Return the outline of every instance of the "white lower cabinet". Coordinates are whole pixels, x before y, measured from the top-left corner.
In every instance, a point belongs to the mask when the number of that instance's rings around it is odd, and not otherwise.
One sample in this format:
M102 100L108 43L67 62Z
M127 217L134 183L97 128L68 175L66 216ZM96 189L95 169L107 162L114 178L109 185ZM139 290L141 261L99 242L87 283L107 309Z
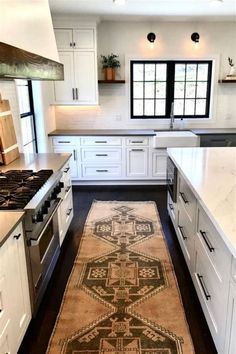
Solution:
M138 179L147 178L148 176L148 149L143 147L141 147L136 148L127 148L126 151L126 176L129 178Z
M165 180L166 180L167 161L167 153L166 149L155 149L152 153L152 176L158 179Z
M71 159L70 160L70 174L72 178L77 178L79 174L78 169L78 163L77 165L78 157L78 151L76 146L75 145L69 146L61 146L63 145L54 147L53 151L56 153L71 153L72 155Z
M63 167L62 170L63 175L62 176L61 182L63 182L64 186L62 190L60 195L62 199L62 201L58 209L58 218L59 234L59 238L60 246L61 246L63 242L68 229L73 217L73 199L72 192L71 175L70 173L71 169L70 167L71 165L70 159Z
M0 316L0 353L9 353L16 354L18 350L31 318L31 311L27 273L23 230L21 224L19 224L1 247L0 250L0 305L1 309Z

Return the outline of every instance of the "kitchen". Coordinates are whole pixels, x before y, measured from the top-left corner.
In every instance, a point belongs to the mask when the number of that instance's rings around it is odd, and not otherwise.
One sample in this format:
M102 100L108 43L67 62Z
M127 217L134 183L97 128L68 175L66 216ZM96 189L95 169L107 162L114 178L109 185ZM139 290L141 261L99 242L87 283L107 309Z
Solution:
M196 353L215 353L214 343L219 353L234 353L234 344L229 332L235 333L235 325L230 328L229 322L235 323L234 315L222 318L226 323L218 329L218 318L211 320L206 315L208 308L200 305L189 274L194 264L187 259L195 247L190 244L185 249L175 236L179 237L178 225L174 222L176 215L181 215L181 210L187 210L183 200L175 203L173 212L169 205L169 212L175 231L168 220L166 198L166 183L167 147L198 146L235 146L235 121L236 107L234 100L236 87L233 79L229 76L231 67L228 58L234 63L236 59L235 34L235 1L226 0L218 7L214 7L207 1L200 8L195 0L181 6L167 7L160 1L160 12L155 17L152 3L144 10L141 3L130 0L119 6L111 1L95 6L93 1L64 2L53 0L49 1L60 60L64 65L66 82L32 81L32 86L38 153L72 153L68 166L69 155L58 155L57 163L53 162L53 155L22 158L0 168L4 172L16 169L39 170L50 169L54 172L44 199L35 207L36 211L56 207L55 202L48 204L48 199L53 194L64 202L64 210L60 204L60 215L69 213L64 230L61 230L61 248L52 278L40 299L39 310L30 324L18 353L42 353L46 351L69 275L77 252L84 222L93 199L102 200L141 201L156 200L179 285ZM211 81L209 112L209 117L179 119L175 109L173 131L169 131L170 126L171 106L167 107L166 117L155 119L141 119L131 112L131 96L130 60L135 71L135 63L141 60L146 66L158 59L156 70L165 60L166 65L180 65L184 61L198 65L205 61L212 61ZM56 47L50 22L38 18L31 33L27 17L22 15L23 5L30 5L28 1L16 1L15 12L5 6L6 24L8 13L11 19L22 20L15 33L11 26L3 28L1 41L56 61ZM20 152L28 151L25 142L25 125L22 130L18 94L17 82L2 79L0 83L1 98L9 101ZM187 179L185 194L192 196L197 209L199 194L198 186L191 186L191 181L178 152L168 150L182 178ZM104 82L104 74L100 56L114 53L119 56L120 66L116 72L116 82ZM221 286L230 288L231 300L224 298L223 305L233 303L233 281L228 278ZM84 35L82 48L72 48L77 32ZM71 63L77 57L82 64L76 68L80 80L72 79L74 67ZM72 179L74 208L72 204L71 181L66 172L69 167ZM205 182L202 164L196 176ZM200 34L199 43L194 42L190 36L195 33ZM146 38L149 33L155 33L154 45ZM234 166L235 154L231 154L228 164ZM223 238L235 258L234 249ZM191 221L191 227L196 228L195 217ZM54 182L55 174L60 171L61 175ZM185 159L196 166L191 159L188 155ZM30 320L30 314L26 324L25 332ZM38 13L31 8L30 14ZM224 160L219 152L219 161ZM36 340L38 349L32 344ZM203 282L202 293L206 290ZM17 351L23 336L18 342ZM20 223L23 216L19 215ZM228 184L233 188L233 182ZM230 168L225 164L224 169Z

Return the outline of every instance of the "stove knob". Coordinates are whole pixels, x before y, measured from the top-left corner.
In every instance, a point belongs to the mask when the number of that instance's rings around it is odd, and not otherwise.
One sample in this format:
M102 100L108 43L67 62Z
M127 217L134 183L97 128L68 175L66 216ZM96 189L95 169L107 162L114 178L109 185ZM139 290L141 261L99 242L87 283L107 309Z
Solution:
M41 209L42 214L44 215L48 214L48 208L46 204L45 202Z
M51 203L51 201L49 199L45 201L44 205L48 208L50 207Z
M42 212L38 212L37 215L37 222L42 222L43 220L43 216Z
M64 182L59 182L59 185L61 189L64 188Z
M55 188L52 193L51 195L51 199L54 200L57 198L57 193L56 188Z

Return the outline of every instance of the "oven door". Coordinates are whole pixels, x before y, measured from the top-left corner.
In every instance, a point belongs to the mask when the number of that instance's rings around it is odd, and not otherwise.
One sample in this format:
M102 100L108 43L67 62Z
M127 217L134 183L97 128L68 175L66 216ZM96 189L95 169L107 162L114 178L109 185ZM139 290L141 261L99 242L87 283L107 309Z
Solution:
M33 294L33 308L35 309L36 304L38 305L43 295L57 260L60 252L59 239L58 215L57 210L62 199L58 199L54 206L49 219L48 220L37 239L30 239L28 243L29 247L31 270Z
M168 191L173 202L176 203L177 199L177 169L170 157L168 157L167 164L167 185Z

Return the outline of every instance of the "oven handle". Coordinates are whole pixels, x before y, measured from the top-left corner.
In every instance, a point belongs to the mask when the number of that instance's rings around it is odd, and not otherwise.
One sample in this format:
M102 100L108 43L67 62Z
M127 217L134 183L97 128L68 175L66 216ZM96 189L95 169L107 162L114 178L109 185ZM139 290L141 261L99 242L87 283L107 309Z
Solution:
M37 246L40 242L42 235L43 237L44 232L51 221L53 217L57 211L60 204L61 204L62 200L61 198L57 198L56 201L56 205L55 203L54 209L51 215L41 232L41 236L36 240L32 239L29 239L30 243L30 246Z

